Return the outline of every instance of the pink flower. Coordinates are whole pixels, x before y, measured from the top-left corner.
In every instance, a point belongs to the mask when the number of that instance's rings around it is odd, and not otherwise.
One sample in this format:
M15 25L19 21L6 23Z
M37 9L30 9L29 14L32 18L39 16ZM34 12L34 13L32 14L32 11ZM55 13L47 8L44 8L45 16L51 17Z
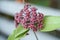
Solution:
M29 28L34 30L32 31L37 31L37 30L42 28L43 26L43 21L44 15L43 14L38 12L39 13L36 12L37 8L33 7L30 6L32 5L26 4L22 10L21 9L20 13L17 13L14 18L15 18L16 27L18 24L24 25L22 26L25 28ZM29 11L29 9L30 9L30 10Z
M36 11L38 9L34 7L31 8L32 11Z

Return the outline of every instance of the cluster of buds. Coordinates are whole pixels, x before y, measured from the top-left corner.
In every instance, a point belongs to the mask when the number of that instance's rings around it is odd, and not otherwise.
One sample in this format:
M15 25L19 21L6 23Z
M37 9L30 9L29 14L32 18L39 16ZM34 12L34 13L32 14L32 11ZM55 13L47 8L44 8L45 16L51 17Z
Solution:
M22 10L21 9L20 13L16 13L15 18L16 27L17 27L19 23L20 24L25 28L29 28L34 30L32 31L37 31L37 29L41 29L43 26L43 21L44 15L43 14L36 11L38 9L34 7L30 7L32 6L30 4L26 4Z

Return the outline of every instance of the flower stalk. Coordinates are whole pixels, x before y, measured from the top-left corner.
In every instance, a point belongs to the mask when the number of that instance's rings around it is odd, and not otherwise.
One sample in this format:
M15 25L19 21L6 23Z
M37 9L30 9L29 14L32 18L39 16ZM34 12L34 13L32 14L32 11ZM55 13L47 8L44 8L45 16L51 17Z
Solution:
M36 40L38 40L38 38L36 34L37 33L33 31L36 38Z

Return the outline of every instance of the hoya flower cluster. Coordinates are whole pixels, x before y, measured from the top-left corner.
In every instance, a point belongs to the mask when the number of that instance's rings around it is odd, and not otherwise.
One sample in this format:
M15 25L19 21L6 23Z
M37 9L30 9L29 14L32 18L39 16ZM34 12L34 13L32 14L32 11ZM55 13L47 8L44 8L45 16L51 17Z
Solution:
M37 12L37 8L33 7L32 8L30 4L26 4L22 10L21 9L20 13L16 13L15 18L16 28L18 24L20 24L25 28L29 28L33 30L33 31L37 31L37 29L41 29L43 26L43 21L44 15L41 13Z

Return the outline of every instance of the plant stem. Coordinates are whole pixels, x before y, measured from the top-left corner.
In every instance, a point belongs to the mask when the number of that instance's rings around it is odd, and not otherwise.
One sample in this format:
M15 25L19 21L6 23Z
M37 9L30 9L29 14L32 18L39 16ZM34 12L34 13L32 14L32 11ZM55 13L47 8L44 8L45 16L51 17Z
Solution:
M38 40L38 38L35 32L33 31L36 38L36 40Z

